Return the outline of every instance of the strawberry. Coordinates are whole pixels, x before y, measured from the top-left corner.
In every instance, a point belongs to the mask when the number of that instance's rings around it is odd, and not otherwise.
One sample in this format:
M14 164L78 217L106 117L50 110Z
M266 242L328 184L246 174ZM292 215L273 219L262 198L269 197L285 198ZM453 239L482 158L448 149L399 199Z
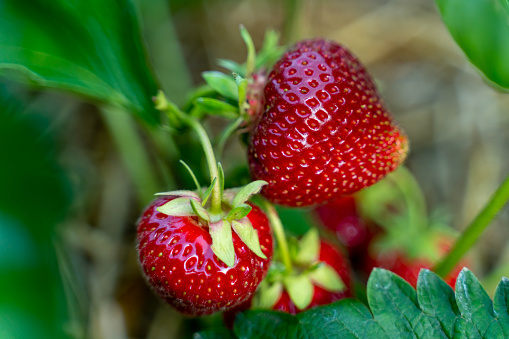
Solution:
M145 278L159 296L182 313L193 316L209 314L239 305L251 296L266 274L273 252L271 232L266 215L256 206L247 202L251 209L246 217L240 220L246 224L246 218L256 232L263 255L261 256L252 251L236 232L231 232L235 258L229 266L215 254L210 228L215 227L213 223L206 223L201 217L183 213L188 215L169 215L161 212L161 208L178 199L185 198L198 200L195 195L183 193L179 197L170 195L157 198L145 209L138 223L137 233L139 261Z
M374 242L369 248L368 254L366 257L365 269L368 276L373 268L377 267L389 270L403 278L415 288L417 285L418 276L421 269L432 269L437 262L438 258L434 259L428 255L423 249L412 256L402 248L390 249L379 249ZM439 256L444 257L450 249L453 239L445 235L441 235L434 238L433 248L430 251L438 252ZM447 284L453 288L455 287L456 279L462 268L468 265L468 261L462 260L451 272L444 280Z
M351 272L348 258L332 245L322 240L321 239L320 244L319 264L325 264L333 268L335 272L339 275L344 287L336 291L329 290L317 281L313 281L313 292L311 301L306 307L302 308L297 307L286 289L283 289L280 297L272 307L272 309L289 313L296 314L316 306L329 304L335 301L342 299L347 298L352 296L351 289L352 287Z
M264 112L253 127L248 147L249 165L254 178L266 181L270 184L262 189L262 194L273 203L290 206L307 206L324 203L359 190L375 183L402 163L407 153L408 143L405 135L396 124L380 99L372 79L355 56L342 46L322 39L300 41L285 54L273 67L264 90Z

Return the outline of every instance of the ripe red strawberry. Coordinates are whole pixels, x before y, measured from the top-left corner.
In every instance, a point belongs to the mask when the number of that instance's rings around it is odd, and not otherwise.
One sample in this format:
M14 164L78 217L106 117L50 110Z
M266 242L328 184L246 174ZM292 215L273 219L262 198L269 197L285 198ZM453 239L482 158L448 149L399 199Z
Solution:
M232 232L235 260L230 268L214 254L211 247L212 239L207 226L196 216L170 216L155 210L178 197L174 196L164 196L153 201L146 209L139 220L137 233L139 261L146 279L158 295L178 310L186 314L195 316L208 314L237 306L250 297L266 274L273 250L271 231L265 214L256 206L248 203L252 208L247 217L258 235L261 249L266 258L261 258L248 248L235 232Z
M371 246L366 257L366 272L369 274L373 268L377 267L387 269L403 278L415 288L417 285L418 276L421 269L432 269L437 262L424 255L425 253L418 254L414 257L411 257L402 250L397 249L379 250L377 252L376 247ZM436 238L435 249L438 253L440 257L444 256L450 249L452 239L444 236ZM453 288L455 287L456 279L462 268L468 265L468 261L462 260L451 272L444 280L447 284Z
M308 306L300 310L291 299L289 294L286 289L283 289L282 293L277 301L272 307L272 309L289 313L295 314L316 306L329 304L335 301L352 296L352 285L350 264L346 256L333 246L325 241L321 240L320 243L319 262L324 263L332 267L339 276L344 284L344 288L339 291L329 291L315 282L313 282L313 296L311 301Z
M253 177L270 183L261 192L274 203L290 206L306 206L320 204L357 191L375 183L402 163L406 155L408 147L407 138L394 121L379 96L372 79L355 56L342 46L322 39L300 41L277 62L269 76L264 91L264 112L253 129L250 139L248 153L250 166Z

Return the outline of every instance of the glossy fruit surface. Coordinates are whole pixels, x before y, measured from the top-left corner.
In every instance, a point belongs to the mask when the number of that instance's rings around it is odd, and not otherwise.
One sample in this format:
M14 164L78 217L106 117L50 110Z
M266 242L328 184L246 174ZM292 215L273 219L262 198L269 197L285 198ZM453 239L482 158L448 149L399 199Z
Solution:
M209 314L237 306L250 297L266 274L273 252L272 236L266 215L254 204L247 217L259 236L261 250L268 259L263 259L252 252L240 239L235 232L232 232L235 255L234 265L230 268L214 254L211 248L212 240L207 228L196 217L180 216L169 216L155 209L176 198L172 196L164 196L153 201L144 211L138 223L137 236L138 258L147 281L159 296L182 313L195 316Z
M273 203L290 206L306 206L320 204L357 191L373 184L398 167L404 160L408 147L407 138L395 123L379 97L372 79L354 55L342 46L326 40L315 39L299 42L278 61L269 76L264 91L264 104L265 110L254 127L250 138L248 154L251 171L254 178L266 181L270 184L261 191Z

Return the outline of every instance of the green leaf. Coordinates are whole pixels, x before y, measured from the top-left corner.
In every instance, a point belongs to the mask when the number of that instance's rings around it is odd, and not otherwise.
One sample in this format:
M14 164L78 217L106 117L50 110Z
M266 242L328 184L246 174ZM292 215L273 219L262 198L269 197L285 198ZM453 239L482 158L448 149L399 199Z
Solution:
M214 178L212 181L211 185L208 187L203 196L202 206L205 206L211 194L214 187L215 183L217 179L218 178Z
M247 217L239 220L232 220L232 226L234 231L239 237L248 247L250 249L258 256L265 259L267 258L262 251L260 246L258 234Z
M218 222L212 223L209 226L210 234L212 238L212 245L211 247L215 255L227 265L227 266L232 267L235 263L235 250L233 245L232 232L231 227L229 222L225 220L219 220Z
M230 221L238 219L241 219L247 216L252 209L252 206L251 206L247 204L243 204L233 208L228 214L226 218L229 222Z
M244 75L245 73L245 67L234 61L225 59L219 59L217 64L232 72L237 74Z
M151 97L156 95L157 86L147 65L145 49L142 42L137 15L132 1L98 0L68 2L64 0L45 1L41 0L20 1L7 0L2 2L2 19L0 23L0 74L5 77L39 86L67 91L109 104L118 105L138 114L144 120L155 125L159 120L159 113L154 109Z
M294 276L287 276L283 279L283 283L285 288L296 307L302 310L308 307L312 300L314 292L314 287L312 283L310 278L304 274Z
M295 262L300 264L307 265L317 262L319 258L320 248L320 242L318 230L316 228L312 228L300 239L297 254L295 258Z
M483 337L503 338L503 332L497 320L493 307L493 303L472 272L464 268L457 278L455 295L458 307L464 319L474 325L477 332Z
M241 188L233 199L231 203L232 206L235 207L243 204L247 201L248 201L251 196L256 194L260 192L260 191L263 186L269 184L266 182L261 180L257 180L246 185Z
M443 328L446 335L451 338L454 334L454 328L456 320L461 316L455 301L454 292L451 287L444 282L438 275L428 270L421 270L417 285L417 295L421 310L437 319Z
M196 215L200 218L207 221L210 221L210 217L207 211L200 203L193 199L189 199L190 204L195 214Z
M335 292L339 292L345 289L346 287L338 273L330 266L324 263L320 263L317 267L308 274L311 279L313 283L323 288L328 291Z
M174 190L176 191L159 192L154 195L159 196L175 196L192 197L198 199L200 198L198 194L196 192L187 190Z
M221 95L229 99L236 101L238 100L238 89L236 84L234 80L231 76L228 76L221 72L215 71L208 71L201 74L209 86L211 87Z
M509 278L503 277L496 289L494 299L494 311L498 319L504 334L504 337L509 337L509 315L508 311L509 307Z
M156 208L157 212L163 213L170 216L197 216L190 203L191 198L187 197L180 197L182 198L177 198L170 201L163 205Z
M199 111L210 115L214 115L222 117L229 119L235 119L239 116L239 111L238 107L234 106L223 101L211 98L200 97L195 100L194 103Z
M435 0L443 19L452 36L471 62L492 82L504 88L509 89L509 47L509 8L507 0Z

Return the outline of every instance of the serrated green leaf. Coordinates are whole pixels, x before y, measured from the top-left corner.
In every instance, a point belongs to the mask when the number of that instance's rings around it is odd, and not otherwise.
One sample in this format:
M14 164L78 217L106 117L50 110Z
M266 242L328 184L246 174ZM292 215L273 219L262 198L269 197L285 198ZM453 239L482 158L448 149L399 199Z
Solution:
M284 277L283 283L285 288L288 293L290 298L297 308L302 310L308 307L312 300L314 291L314 287L312 283L310 278L304 274L294 276L288 276Z
M488 295L472 272L464 268L458 276L456 283L456 289L455 294L458 307L464 319L472 323L482 337L503 338L503 332L496 318L493 308L493 304Z
M7 0L2 2L2 19L0 23L0 73L5 77L39 86L72 92L101 102L123 107L150 123L154 124L159 121L159 114L154 108L151 99L157 92L157 87L147 63L145 50L142 40L136 10L132 1L97 0L68 2L63 0L46 1L36 0L25 2Z
M193 199L189 199L190 204L193 210L198 217L204 220L209 221L210 221L210 217L206 209L197 201Z
M451 287L444 282L439 276L429 270L421 270L417 284L417 295L420 307L422 311L436 318L440 323L445 333L448 337L452 338L454 334L455 323L457 318L461 316L460 312L456 304L454 293Z
M499 320L499 323L504 333L504 337L509 337L509 284L509 279L503 276L496 289L494 299L494 310L495 314Z
M509 89L509 46L509 8L507 0L471 0L467 1L459 0L436 0L442 18L454 39L472 63L485 74L488 79L505 89Z
M208 71L201 73L207 84L220 94L226 98L231 99L237 101L239 97L238 96L238 89L235 81L232 76L228 76L221 72L215 71Z
M205 206L209 198L214 187L215 183L217 179L218 178L214 178L212 181L211 185L209 186L203 195L202 207L203 206Z
M252 209L252 206L251 206L247 204L243 204L238 206L237 206L230 210L230 211L226 217L227 220L229 221L241 219L247 216Z
M250 183L240 188L240 189L231 203L232 207L235 207L243 204L247 201L248 201L251 196L256 194L260 192L260 191L263 186L269 184L266 182L261 180L257 180Z
M268 309L272 308L280 298L283 291L283 284L280 282L276 282L270 285L266 284L261 284L256 294L254 299L253 304L255 308Z
M334 292L338 292L343 291L346 287L344 283L339 275L334 268L324 263L320 263L315 269L309 272L309 276L314 283L328 291Z
M297 254L295 258L295 262L300 264L307 265L314 263L318 260L320 251L320 242L318 230L316 228L312 228L300 239L299 244L298 250Z
M229 222L225 220L220 220L216 222L209 225L209 230L212 240L212 245L211 247L215 255L227 265L227 266L232 267L235 263L235 250L233 245L232 232L231 226Z
M367 288L367 295L369 303L375 319L391 338L447 338L438 320L422 312L419 308L415 290L404 280L400 277L389 271L375 268L372 272L369 278Z
M194 216L196 215L190 203L189 197L180 197L182 198L177 198L170 201L163 205L156 208L158 212L173 216Z
M233 230L248 247L250 249L258 256L265 259L267 258L262 251L260 246L258 234L247 217L239 220L233 220L232 223Z
M226 102L211 98L200 97L195 100L194 103L199 110L210 115L214 115L223 117L229 119L236 119L239 115L239 111L238 107L231 105Z

